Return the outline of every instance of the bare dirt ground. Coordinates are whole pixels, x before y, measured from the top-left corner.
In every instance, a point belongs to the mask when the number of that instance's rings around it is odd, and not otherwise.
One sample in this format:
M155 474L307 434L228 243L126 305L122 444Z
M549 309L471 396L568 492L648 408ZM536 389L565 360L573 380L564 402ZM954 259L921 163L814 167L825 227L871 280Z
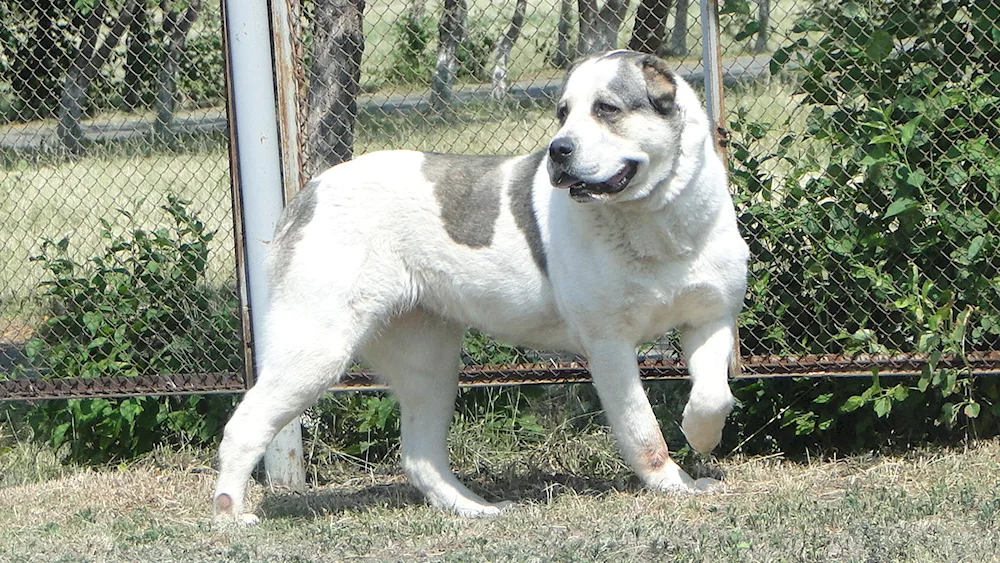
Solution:
M519 507L497 519L475 520L457 518L426 506L392 469L374 473L345 469L335 485L320 487L303 494L270 492L254 484L250 498L263 523L249 529L218 529L209 522L209 499L214 477L209 454L159 453L137 464L102 470L57 468L46 450L20 445L0 455L0 472L6 473L0 493L0 560L7 561L748 561L1000 561L1000 442L993 440L950 449L924 449L902 455L874 455L796 464L777 457L725 459L727 491L701 495L666 495L641 490L625 470L610 478L540 471L531 467L532 452L505 467L463 474L463 478L488 497L514 499Z

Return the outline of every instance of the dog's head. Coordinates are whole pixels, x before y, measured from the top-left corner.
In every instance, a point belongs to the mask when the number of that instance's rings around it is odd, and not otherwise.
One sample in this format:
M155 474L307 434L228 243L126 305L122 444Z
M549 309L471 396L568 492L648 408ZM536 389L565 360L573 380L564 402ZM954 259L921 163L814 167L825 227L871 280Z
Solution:
M643 198L669 176L680 151L687 110L694 96L689 86L669 70L666 63L655 56L627 51L614 51L586 59L574 65L567 77L556 109L560 128L548 146L547 167L553 187L567 189L576 201L629 200Z

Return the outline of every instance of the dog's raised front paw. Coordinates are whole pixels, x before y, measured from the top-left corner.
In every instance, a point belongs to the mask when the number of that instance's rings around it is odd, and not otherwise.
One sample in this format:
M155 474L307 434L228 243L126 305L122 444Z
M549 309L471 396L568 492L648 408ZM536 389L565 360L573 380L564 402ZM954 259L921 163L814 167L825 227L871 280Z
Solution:
M733 409L733 396L727 391L723 396L710 398L692 394L683 412L682 430L689 443L694 450L706 456L720 443L727 416Z

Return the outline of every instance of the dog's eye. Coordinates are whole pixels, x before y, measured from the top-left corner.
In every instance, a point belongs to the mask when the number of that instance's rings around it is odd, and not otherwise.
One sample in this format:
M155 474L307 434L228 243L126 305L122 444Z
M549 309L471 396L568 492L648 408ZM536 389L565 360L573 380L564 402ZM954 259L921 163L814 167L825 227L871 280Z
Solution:
M560 104L557 108L556 112L556 116L559 121L564 121L568 113L568 106L565 104Z
M595 111L597 115L602 116L613 116L617 114L621 111L620 108L612 104L604 102L597 102L595 105Z

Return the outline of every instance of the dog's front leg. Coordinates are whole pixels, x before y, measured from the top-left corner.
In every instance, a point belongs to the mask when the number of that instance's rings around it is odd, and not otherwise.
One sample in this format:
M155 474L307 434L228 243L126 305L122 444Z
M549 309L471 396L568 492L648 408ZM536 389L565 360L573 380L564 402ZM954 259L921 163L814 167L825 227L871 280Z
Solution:
M694 480L671 459L662 433L641 383L634 347L624 342L591 347L590 358L590 367L594 383L620 449L623 456L647 486L659 490L686 491L707 489L716 482L710 479Z
M683 414L682 429L692 449L707 455L720 441L727 416L733 408L734 399L728 384L729 366L733 356L734 334L734 318L724 318L696 327L685 327L681 335L683 349L686 355L692 382L691 393Z

